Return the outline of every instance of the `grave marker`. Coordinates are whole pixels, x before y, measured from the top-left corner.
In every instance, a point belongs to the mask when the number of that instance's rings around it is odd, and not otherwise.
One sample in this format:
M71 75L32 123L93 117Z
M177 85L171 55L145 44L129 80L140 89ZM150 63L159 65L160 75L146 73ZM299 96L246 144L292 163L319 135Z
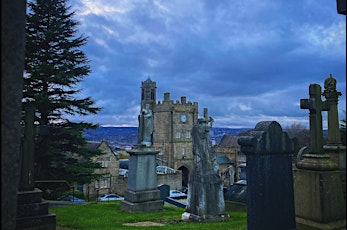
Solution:
M285 230L292 229L296 229L295 216L292 165L292 157L297 139L290 139L286 133L282 131L281 126L275 121L264 121L258 123L254 130L250 131L249 136L243 136L239 138L238 142L241 146L241 150L247 157L247 230L270 229L280 229Z
M127 151L129 155L128 189L124 193L124 199L121 203L121 210L131 212L143 212L162 211L164 202L161 199L160 192L157 188L156 158L156 155L161 151L155 150L152 146L153 122L152 111L148 109L148 105L146 105L146 110L141 112L139 119L139 135L138 144L133 147L133 149Z
M323 149L322 128L322 119L321 112L328 110L331 105L328 100L324 102L321 101L321 87L317 84L311 84L309 88L310 99L300 99L301 109L309 109L310 113L310 146L302 148L299 152L298 162L296 163L297 169L294 169L295 209L296 215L296 222L299 229L342 229L346 227L346 220L345 201L343 195L341 178L337 170L337 164L332 161L325 147ZM336 83L333 78L329 78L325 82L326 89L325 93L326 97L331 91L335 87ZM331 120L329 129L337 121L333 121L333 116L336 120L336 112L332 111L330 114ZM334 128L333 126L330 137L333 141L337 141Z
M328 111L330 108L330 103L321 100L321 86L318 84L310 84L309 89L309 99L300 99L300 108L309 110L310 137L310 143L308 148L304 147L300 150L298 155L301 160L297 162L297 167L303 169L325 170L329 170L336 169L337 165L331 161L330 156L324 153L323 147L324 143L322 123L322 111Z

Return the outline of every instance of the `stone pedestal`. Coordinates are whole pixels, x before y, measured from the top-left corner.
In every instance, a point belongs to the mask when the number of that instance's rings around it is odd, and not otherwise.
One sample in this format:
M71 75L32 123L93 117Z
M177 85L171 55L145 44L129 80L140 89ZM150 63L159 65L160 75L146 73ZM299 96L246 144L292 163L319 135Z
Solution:
M182 214L182 219L187 221L202 222L224 221L230 219L229 215L225 211L225 206L223 192L223 188L222 181L214 175L199 175L193 173L190 180L188 184L188 204L186 210L186 212Z
M160 153L153 148L140 145L131 150L127 151L130 155L129 162L128 185L128 189L125 191L124 196L125 199L121 202L121 210L131 212L145 212L162 211L164 203L160 198L160 192L157 188L156 160L156 154Z
M345 203L343 195L340 177L339 173L336 171L319 171L299 169L294 169L295 208L297 228L300 230L325 229L323 230L340 229L346 227L346 218Z
M17 218L16 229L21 230L43 230L41 229L50 230L56 230L56 218L55 214L49 213L48 207L49 207L47 202L42 202L42 191L36 188L34 190L18 192L17 203Z
M334 144L329 144L323 146L325 153L329 155L332 161L338 166L337 171L340 175L341 179L343 193L345 201L346 201L346 146L345 146L341 144L333 145Z
M341 144L337 145L329 144L323 146L324 152L329 155L331 160L337 165L339 170L346 170L346 146L345 146Z

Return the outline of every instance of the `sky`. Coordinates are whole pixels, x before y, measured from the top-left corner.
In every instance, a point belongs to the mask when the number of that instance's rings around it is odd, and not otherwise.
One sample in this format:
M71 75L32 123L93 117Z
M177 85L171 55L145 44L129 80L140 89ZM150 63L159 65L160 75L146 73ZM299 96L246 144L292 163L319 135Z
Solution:
M296 123L309 127L309 110L300 108L300 99L308 98L309 85L315 83L320 85L324 91L324 80L331 75L337 80L337 91L341 92L338 107L340 120L346 117L346 51L346 16L337 13L336 0L293 0L289 1L267 0L116 0L70 0L68 3L76 13L74 19L79 21L78 32L89 38L87 44L81 48L89 59L92 72L78 86L81 90L80 97L91 96L97 106L104 108L98 114L72 118L71 120L90 122L104 126L138 126L137 116L140 112L141 82L149 78L157 83L157 101L163 101L165 92L169 92L172 100L180 100L181 96L186 96L187 101L198 102L199 110L199 117L203 117L203 109L208 107L208 113L214 120L213 127L238 128L254 128L259 121L276 121L284 128ZM327 112L323 112L323 128L327 127L326 116Z

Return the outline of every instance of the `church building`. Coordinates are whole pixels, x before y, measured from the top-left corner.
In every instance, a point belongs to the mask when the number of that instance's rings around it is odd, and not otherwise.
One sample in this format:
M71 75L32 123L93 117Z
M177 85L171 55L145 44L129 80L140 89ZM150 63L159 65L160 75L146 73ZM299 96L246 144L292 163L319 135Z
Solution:
M153 142L153 147L160 151L157 157L159 161L160 165L164 165L182 171L182 186L187 187L189 175L193 168L193 160L191 131L194 124L197 123L198 117L198 103L187 101L185 96L183 96L178 100L175 101L170 98L170 93L168 92L164 93L164 101L156 101L156 83L149 78L141 83L141 111L146 108L147 103L153 112L154 127Z

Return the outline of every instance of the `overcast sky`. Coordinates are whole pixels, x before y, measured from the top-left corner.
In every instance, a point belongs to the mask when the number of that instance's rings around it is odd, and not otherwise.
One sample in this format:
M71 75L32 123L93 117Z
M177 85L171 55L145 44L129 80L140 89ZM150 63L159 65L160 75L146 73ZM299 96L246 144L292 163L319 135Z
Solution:
M345 118L346 102L346 16L337 13L335 0L293 0L289 1L267 0L99 0L70 0L69 4L76 13L75 19L81 23L78 27L80 33L88 37L87 45L82 47L90 61L92 72L79 86L82 90L81 96L91 96L103 110L94 116L76 117L72 120L91 122L102 125L127 126L138 126L137 116L140 112L141 83L149 77L157 83L157 100L163 101L165 92L169 92L172 100L180 100L181 96L186 96L187 101L198 102L199 108L199 117L203 117L203 108L208 108L209 113L214 119L214 127L253 128L260 121L278 121L283 128L294 123L299 123L308 127L309 119L309 111L300 109L300 99L307 98L309 85L313 83L320 84L324 91L324 81L331 73L337 80L337 90L343 93L339 100L339 119ZM326 114L322 126L327 127Z

